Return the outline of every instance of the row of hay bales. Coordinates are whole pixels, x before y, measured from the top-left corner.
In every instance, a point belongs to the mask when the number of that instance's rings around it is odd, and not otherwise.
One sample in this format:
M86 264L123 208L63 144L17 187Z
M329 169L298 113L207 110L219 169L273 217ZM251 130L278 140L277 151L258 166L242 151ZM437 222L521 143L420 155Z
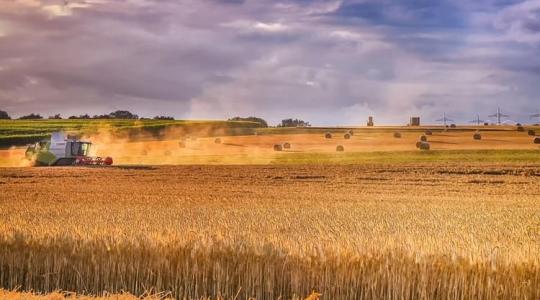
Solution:
M422 150L430 150L430 145L428 141L427 136L429 136L433 135L433 132L430 130L426 130L423 135L420 136L418 141L416 143L416 148ZM402 138L402 136L401 132L394 132L393 135L394 138Z
M422 139L427 139L426 136L432 136L433 134L433 132L429 129L424 132L425 133L421 136L421 140ZM402 136L401 132L394 132L393 135L394 138L402 138ZM422 137L423 135L423 138Z
M540 144L540 136L536 136L536 132L533 130L528 130L528 135L530 136L534 136L533 143L536 144Z
M540 137L536 135L536 133L534 130L530 129L527 132L528 136L532 136L534 137L533 142L535 144L540 144ZM524 132L525 130L525 129L522 125L518 123L517 126L516 130L519 132Z
M416 143L416 148L423 150L430 150L430 145L427 139L427 136L432 136L434 131L427 129L424 134L420 136L418 141ZM273 147L274 151L283 151L283 149L290 149L292 144L286 142L282 144L275 144ZM184 137L179 143L179 148L185 148L188 140L196 141L196 138ZM528 130L528 136L535 136L535 139L533 140L534 144L540 144L540 137L536 137L536 132L533 130ZM473 140L482 140L482 135L478 129L473 135ZM350 139L354 134L353 130L348 130L344 135L344 139ZM336 145L336 152L342 152L345 150L343 145ZM332 132L325 132L325 139L332 139L333 137ZM518 132L523 132L526 130L519 123L516 128ZM402 138L401 132L394 132L393 134L394 138ZM218 137L214 141L215 144L222 144L222 139ZM171 155L170 151L166 151L164 155ZM147 151L143 151L142 155L147 155Z
M352 138L353 135L354 137L354 132L353 130L349 130L345 132L343 138L346 140L348 140ZM343 145L337 145L336 148L336 152L344 152L345 150L345 149ZM332 139L333 137L332 133L328 132L325 133L325 138L328 139Z
M416 146L418 149L426 151L426 150L430 150L430 145L427 138L427 135L424 134L419 137L419 141L416 142Z
M282 144L275 144L273 147L274 151L283 151L283 149L289 149L291 148L291 144L288 142L286 142Z
M283 144L274 144L273 149L275 151L280 152L278 151L283 151L283 149L289 149L291 148L291 144L287 142ZM348 130L348 131L344 133L344 139L349 140L354 134L353 130ZM343 145L337 145L336 148L336 152L341 152L345 151L345 149ZM326 140L327 139L332 139L334 135L330 132L326 132L324 136Z
M344 135L344 139L351 139L351 138L354 134L355 133L351 130L348 130ZM326 132L325 134L325 138L328 139L332 139L333 137L332 133L330 132Z

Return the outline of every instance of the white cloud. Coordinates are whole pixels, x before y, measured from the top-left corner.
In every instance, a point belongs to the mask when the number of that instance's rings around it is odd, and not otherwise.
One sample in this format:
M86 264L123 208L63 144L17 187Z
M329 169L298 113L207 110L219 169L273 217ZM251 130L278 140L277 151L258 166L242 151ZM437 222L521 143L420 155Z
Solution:
M253 25L253 27L256 29L264 31L273 32L282 32L287 30L288 28L289 27L285 25L280 23L268 23L258 22Z
M505 32L505 36L508 40L512 40L523 43L537 44L540 43L540 0L529 0L511 6L502 10L502 11L498 13L493 22L494 27Z
M378 123L405 123L409 114L420 114L427 119L434 119L443 111L470 118L469 113L493 105L504 105L509 98L516 110L524 111L540 97L537 85L540 75L540 60L532 48L514 47L514 42L498 32L484 31L485 21L473 28L454 30L435 28L428 29L374 24L338 16L341 1L282 1L274 5L258 1L235 2L182 0L176 1L126 0L99 5L100 1L81 1L71 8L69 17L58 18L44 13L44 6L59 3L18 0L0 8L0 31L6 35L0 39L0 105L15 115L33 112L53 114L105 113L109 110L127 108L141 115L170 114L178 117L223 118L239 115L258 115L274 123L286 117L295 116L319 125L364 123L368 114L374 114ZM508 13L501 31L517 28L529 42L532 37L518 17L523 9L517 9L520 13ZM524 16L532 20L531 7L526 7Z

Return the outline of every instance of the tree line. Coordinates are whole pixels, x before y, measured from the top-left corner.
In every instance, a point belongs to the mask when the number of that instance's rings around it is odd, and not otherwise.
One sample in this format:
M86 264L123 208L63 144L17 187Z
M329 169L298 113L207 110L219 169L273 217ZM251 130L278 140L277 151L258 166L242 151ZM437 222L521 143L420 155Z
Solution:
M67 119L127 119L138 120L149 119L147 118L140 118L139 116L128 111L121 110L117 110L108 114L90 116L89 114L85 114L77 116L73 115L66 118ZM22 116L16 119L23 120L38 120L45 119L42 115L34 113ZM175 117L165 116L156 116L151 119L158 120L175 120ZM0 110L0 119L12 119L10 115L7 112ZM64 119L60 114L56 114L47 118L49 119Z
M118 110L107 114L90 116L89 114L85 114L77 116L70 116L66 119L116 119L139 120L148 120L148 118L141 118L137 115L125 110ZM302 120L289 118L282 120L280 124L276 127L311 127L310 123ZM267 121L258 117L236 117L228 119L228 121L246 121L259 123L261 127L268 127ZM37 120L44 119L40 114L32 113L27 115L22 116L16 119L23 120ZM165 116L155 116L152 120L175 120L175 117ZM12 119L10 115L5 111L0 110L0 119ZM64 119L60 114L56 114L47 118L49 119L57 120Z

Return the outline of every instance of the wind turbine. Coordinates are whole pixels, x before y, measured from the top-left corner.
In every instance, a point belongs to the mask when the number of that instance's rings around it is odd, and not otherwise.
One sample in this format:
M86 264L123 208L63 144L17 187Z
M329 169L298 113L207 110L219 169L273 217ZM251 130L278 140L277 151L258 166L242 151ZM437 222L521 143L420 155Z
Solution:
M501 125L501 119L504 118L508 118L509 116L504 114L503 115L499 106L497 109L497 113L492 115L489 115L489 117L496 117L497 119L498 126L499 125Z
M468 123L476 123L477 126L480 126L483 122L484 124L484 120L481 120L478 114L477 115L475 120L468 121L470 122Z
M448 118L447 119L446 113L443 113L443 118L441 119L435 120L438 122L443 122L443 123L445 127L447 126L447 122L453 122L453 120Z

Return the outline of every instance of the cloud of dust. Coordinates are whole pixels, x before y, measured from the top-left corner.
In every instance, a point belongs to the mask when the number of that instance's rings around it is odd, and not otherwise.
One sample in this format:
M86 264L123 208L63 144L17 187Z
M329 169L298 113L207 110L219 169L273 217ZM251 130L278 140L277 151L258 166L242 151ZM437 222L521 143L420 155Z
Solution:
M175 126L167 127L157 130L137 129L119 130L106 125L101 126L92 133L83 135L82 139L93 143L91 156L112 157L115 165L131 164L136 165L168 165L191 164L267 164L273 161L275 157L272 149L273 141L263 141L261 137L254 134L254 130L243 129L240 135L231 136L231 133L239 129L224 128L199 124L201 125Z
M26 148L11 147L6 150L0 150L0 167L28 167L33 165L33 162L25 158L25 154Z

